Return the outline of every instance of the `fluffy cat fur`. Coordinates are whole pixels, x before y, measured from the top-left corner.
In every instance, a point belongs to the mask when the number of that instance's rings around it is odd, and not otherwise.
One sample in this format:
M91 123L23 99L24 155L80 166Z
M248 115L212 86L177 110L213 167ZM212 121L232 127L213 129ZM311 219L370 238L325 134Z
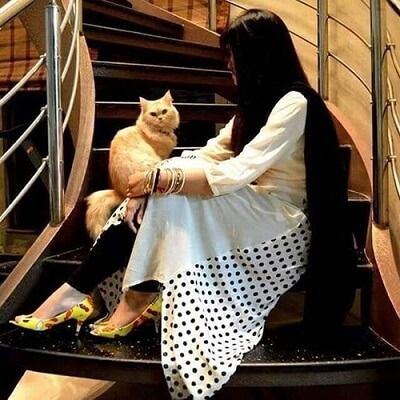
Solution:
M174 106L171 94L168 90L162 98L152 101L140 97L141 112L135 125L123 129L117 132L110 145L109 162L109 173L112 189L102 190L93 193L87 197L86 226L90 237L94 239L98 236L111 214L113 209L119 205L125 198L125 194L128 184L129 176L135 172L147 170L153 167L162 160L168 157L178 142L174 130L179 126L179 114Z

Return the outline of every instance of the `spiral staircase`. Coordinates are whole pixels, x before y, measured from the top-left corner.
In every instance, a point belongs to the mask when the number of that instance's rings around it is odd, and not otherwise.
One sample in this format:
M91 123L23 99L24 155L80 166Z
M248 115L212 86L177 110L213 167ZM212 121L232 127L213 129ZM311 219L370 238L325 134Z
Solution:
M192 26L142 1L134 2L131 8L125 1L84 0L81 34L77 39L80 55L78 65L79 77L68 129L69 140L65 139L66 165L65 216L60 223L47 225L23 257L15 260L4 258L0 273L4 281L0 289L0 352L4 370L0 377L0 398L6 398L24 370L31 370L117 381L157 385L163 381L158 337L145 330L124 341L110 343L93 340L85 331L76 338L69 326L57 328L50 333L33 334L9 327L7 320L17 313L27 312L42 301L80 263L90 245L83 226L84 196L94 190L107 187L107 167L108 145L115 131L133 122L139 113L138 97L156 98L161 96L167 88L171 90L182 121L178 134L177 152L185 148L201 146L215 134L215 123L225 123L234 112L234 88L215 34ZM360 292L359 317L349 321L341 338L327 346L313 344L304 338L299 323L275 322L266 332L261 343L247 355L228 385L250 387L290 387L299 386L397 383L400 370L400 341L391 340L393 335L377 334L371 321L371 297L377 296L375 280L377 268L367 255L371 202L370 184L355 185L354 175L364 180L368 175L356 140L357 132L335 106L328 103L338 130L345 156L349 158L349 198L355 242L359 256L358 277ZM36 0L21 16L25 28L40 52L45 48L40 33L46 1ZM63 98L68 99L74 89L72 71L63 90ZM64 43L75 38L72 26L63 33L62 52L66 52ZM291 294L301 301L302 287L298 288ZM61 3L67 9L68 1ZM346 145L352 145L350 154ZM360 186L368 188L360 192Z

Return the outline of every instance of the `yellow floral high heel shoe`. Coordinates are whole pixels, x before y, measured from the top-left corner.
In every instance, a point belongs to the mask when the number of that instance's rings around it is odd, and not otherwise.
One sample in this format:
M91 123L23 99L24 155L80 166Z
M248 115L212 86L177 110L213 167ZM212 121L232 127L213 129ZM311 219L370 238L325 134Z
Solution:
M68 310L48 319L41 319L31 315L22 315L15 317L15 319L10 321L10 323L22 328L35 331L46 331L61 323L71 320L75 320L77 324L76 327L76 334L78 334L83 324L94 312L94 306L92 298L88 296L81 302Z
M155 297L155 298L149 306L135 319L131 322L121 327L116 327L108 325L106 321L102 321L94 325L93 329L90 333L95 336L113 339L127 336L130 333L135 329L147 322L154 321L155 330L158 334L158 329L161 315L162 299L161 293Z

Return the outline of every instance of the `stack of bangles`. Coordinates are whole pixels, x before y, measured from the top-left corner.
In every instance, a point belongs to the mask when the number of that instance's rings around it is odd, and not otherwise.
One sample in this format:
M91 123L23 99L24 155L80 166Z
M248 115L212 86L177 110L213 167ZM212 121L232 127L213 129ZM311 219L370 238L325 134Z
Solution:
M145 194L151 195L155 193L159 193L163 195L174 194L180 193L185 183L185 178L184 171L180 168L163 168L162 171L167 173L167 185L163 188L159 188L161 169L159 168L154 168L146 172L144 178L144 186L143 190Z

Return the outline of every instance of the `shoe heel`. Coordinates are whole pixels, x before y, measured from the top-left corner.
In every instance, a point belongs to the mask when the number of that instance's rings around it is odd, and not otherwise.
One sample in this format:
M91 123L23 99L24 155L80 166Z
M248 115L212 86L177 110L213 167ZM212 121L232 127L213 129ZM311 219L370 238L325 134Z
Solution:
M79 335L81 329L83 325L84 321L80 320L78 320L76 321L76 325L75 334L76 336Z
M161 321L160 319L155 319L153 320L154 324L154 328L157 335L158 334L160 333L160 329Z

